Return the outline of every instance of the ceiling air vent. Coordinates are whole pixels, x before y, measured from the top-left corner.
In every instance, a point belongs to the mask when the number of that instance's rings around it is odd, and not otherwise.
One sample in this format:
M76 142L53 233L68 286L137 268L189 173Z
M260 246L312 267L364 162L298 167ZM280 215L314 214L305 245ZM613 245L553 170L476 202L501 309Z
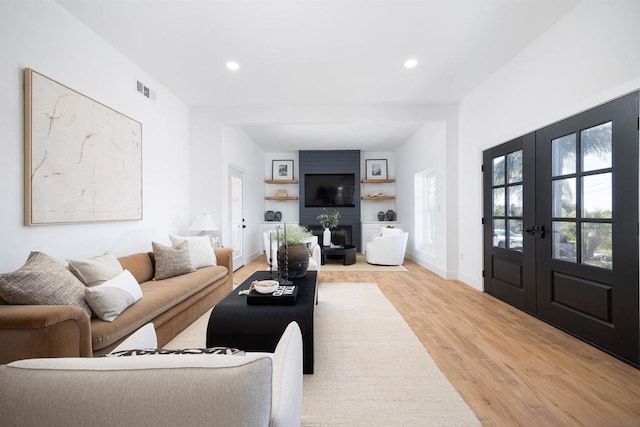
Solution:
M136 88L139 93L149 99L155 101L156 97L155 95L155 91L152 90L141 82L137 80L136 83Z

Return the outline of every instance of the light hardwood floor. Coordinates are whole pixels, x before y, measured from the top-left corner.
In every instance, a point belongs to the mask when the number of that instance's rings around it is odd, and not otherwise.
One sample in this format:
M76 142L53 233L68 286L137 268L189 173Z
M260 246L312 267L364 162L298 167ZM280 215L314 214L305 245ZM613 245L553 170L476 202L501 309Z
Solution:
M443 372L486 426L640 426L640 371L492 297L457 281L447 281L411 261L406 261L407 272L319 272L319 282L375 282L402 315ZM234 281L239 284L255 271L268 268L262 256L234 272Z

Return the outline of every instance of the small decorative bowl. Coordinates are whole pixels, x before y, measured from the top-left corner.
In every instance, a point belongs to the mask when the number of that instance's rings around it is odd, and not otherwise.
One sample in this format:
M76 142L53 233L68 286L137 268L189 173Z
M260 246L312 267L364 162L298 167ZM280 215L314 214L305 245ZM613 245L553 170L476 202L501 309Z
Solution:
M254 288L258 293L267 294L272 293L277 290L279 285L278 281L274 280L263 280L259 281L253 281Z

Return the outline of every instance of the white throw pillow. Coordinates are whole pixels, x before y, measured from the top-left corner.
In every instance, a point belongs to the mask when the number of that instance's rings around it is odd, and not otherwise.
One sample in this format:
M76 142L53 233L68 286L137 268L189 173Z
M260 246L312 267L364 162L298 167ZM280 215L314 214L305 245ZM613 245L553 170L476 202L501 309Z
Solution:
M197 269L200 268L217 265L217 261L210 238L207 236L176 236L170 235L169 237L174 248L175 248L183 242L188 240L190 254L193 267Z
M70 271L76 275L86 286L95 286L115 277L121 273L123 269L117 258L107 252L103 255L87 259L75 260L68 260L68 264Z
M108 322L112 322L127 308L142 298L142 291L137 281L128 270L125 270L117 276L99 285L92 287L87 287L85 291L85 298L95 314L101 319Z

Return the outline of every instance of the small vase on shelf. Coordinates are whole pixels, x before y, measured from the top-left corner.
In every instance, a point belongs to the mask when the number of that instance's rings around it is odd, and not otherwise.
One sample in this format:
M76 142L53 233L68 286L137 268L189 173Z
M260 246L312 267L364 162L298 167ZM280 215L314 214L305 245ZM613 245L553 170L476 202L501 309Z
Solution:
M325 228L323 234L323 246L330 246L331 242L331 232L329 228Z

